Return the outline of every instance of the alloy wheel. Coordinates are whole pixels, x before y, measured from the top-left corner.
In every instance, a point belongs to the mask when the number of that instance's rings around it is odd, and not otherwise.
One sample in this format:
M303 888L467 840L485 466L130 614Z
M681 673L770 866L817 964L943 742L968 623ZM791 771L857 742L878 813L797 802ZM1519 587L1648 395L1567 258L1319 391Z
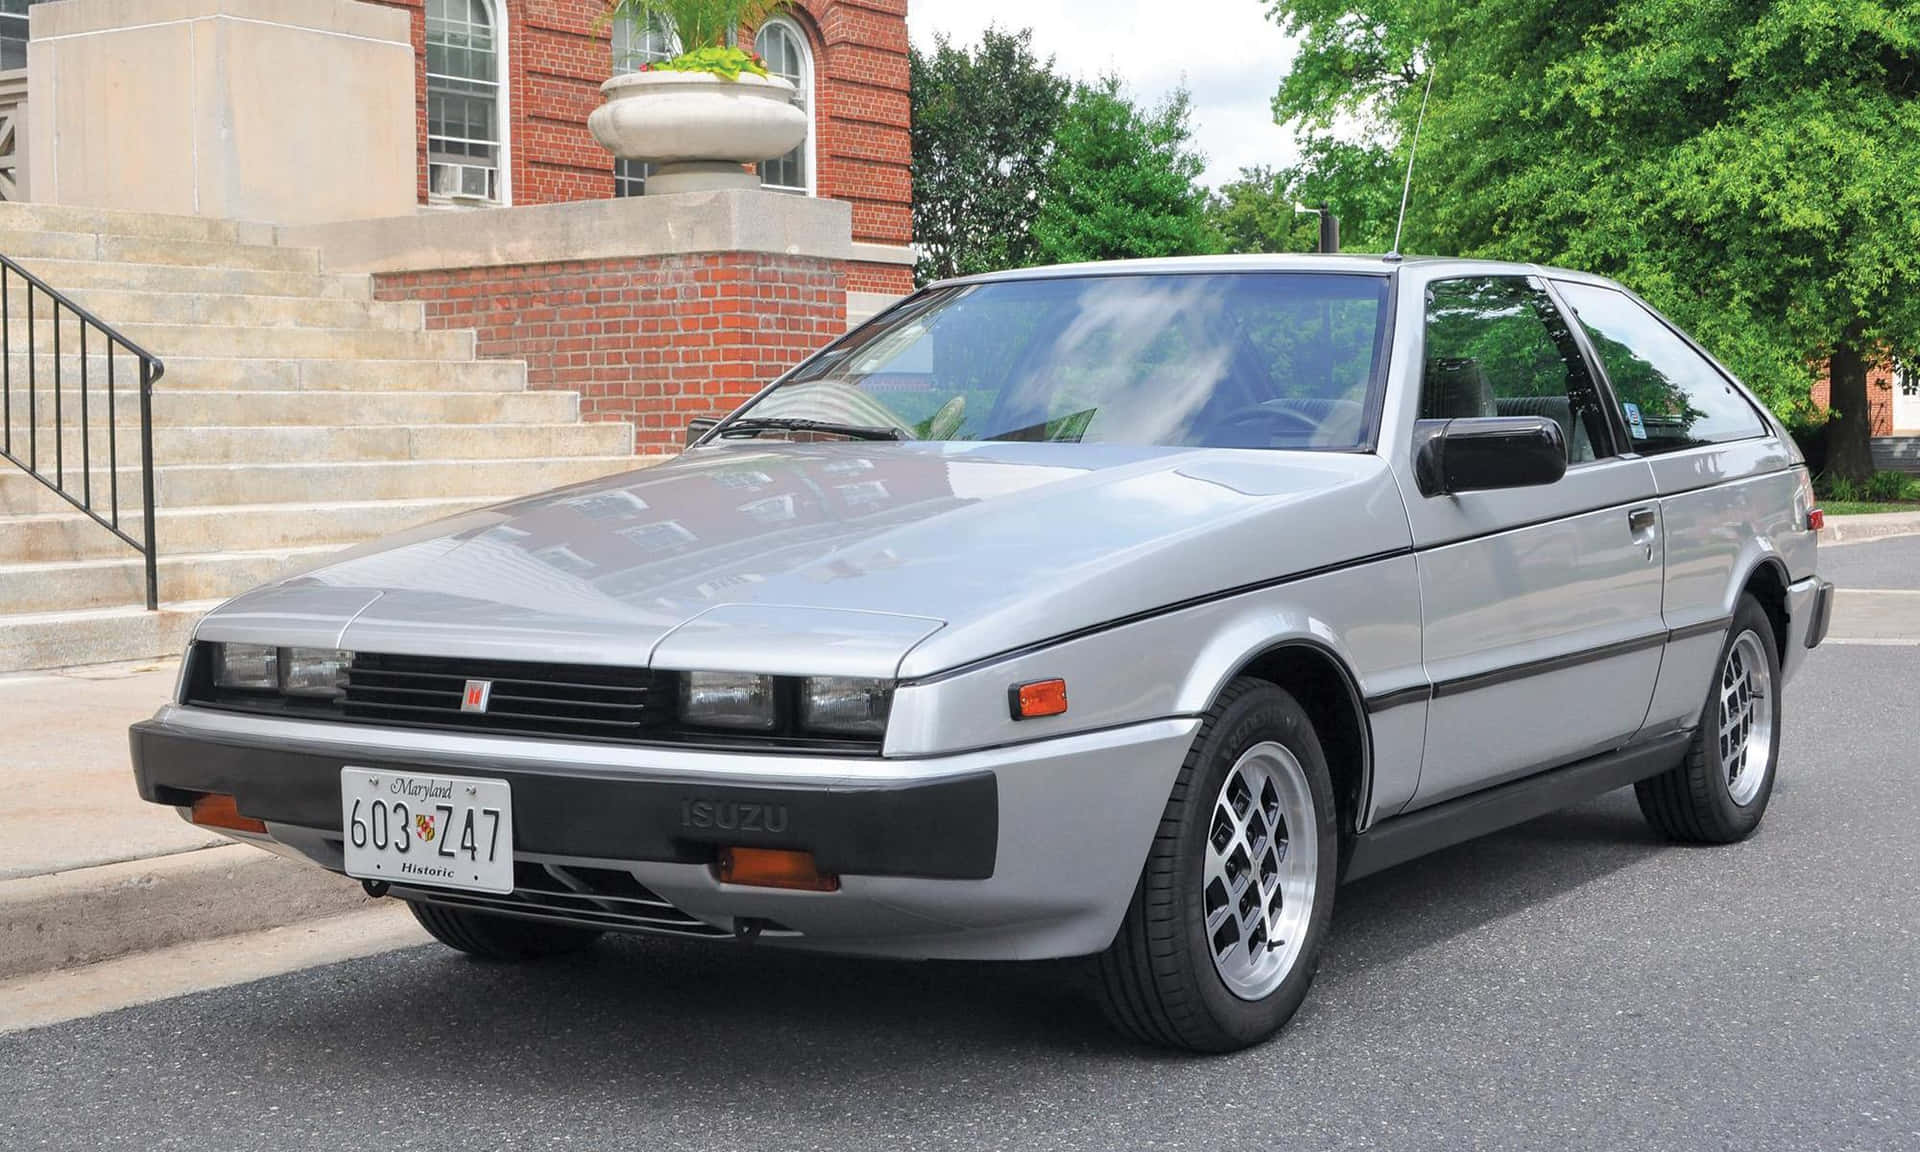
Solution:
M1246 750L1227 773L1214 803L1202 881L1206 939L1215 968L1225 986L1241 999L1258 1000L1272 993L1287 977L1305 940L1318 882L1317 820L1312 793L1299 760L1279 742L1262 742Z
M1769 770L1773 744L1772 674L1760 637L1750 630L1741 633L1729 649L1720 680L1718 714L1719 760L1725 771L1727 789L1734 803L1743 807L1754 801Z

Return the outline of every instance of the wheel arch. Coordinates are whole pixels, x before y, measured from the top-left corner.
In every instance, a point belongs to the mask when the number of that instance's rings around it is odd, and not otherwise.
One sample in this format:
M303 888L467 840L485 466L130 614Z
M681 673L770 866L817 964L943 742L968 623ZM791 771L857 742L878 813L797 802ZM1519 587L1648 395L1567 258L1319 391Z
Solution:
M1789 575L1784 563L1777 555L1768 554L1749 567L1730 606L1730 613L1737 609L1740 595L1752 594L1765 612L1773 628L1776 652L1782 667L1786 666L1788 659L1790 616L1788 596Z
M1372 779L1373 750L1371 728L1359 682L1344 659L1328 644L1304 636L1279 639L1248 655L1214 688L1213 699L1235 678L1260 679L1288 691L1309 714L1326 755L1334 789L1342 838L1342 861L1367 807Z

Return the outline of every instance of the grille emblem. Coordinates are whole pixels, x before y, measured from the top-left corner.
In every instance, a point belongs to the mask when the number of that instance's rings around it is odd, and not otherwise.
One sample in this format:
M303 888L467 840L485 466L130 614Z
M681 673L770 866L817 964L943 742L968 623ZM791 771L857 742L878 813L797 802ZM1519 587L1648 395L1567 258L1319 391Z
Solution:
M460 711L467 713L485 713L488 708L492 682L484 680L466 680Z

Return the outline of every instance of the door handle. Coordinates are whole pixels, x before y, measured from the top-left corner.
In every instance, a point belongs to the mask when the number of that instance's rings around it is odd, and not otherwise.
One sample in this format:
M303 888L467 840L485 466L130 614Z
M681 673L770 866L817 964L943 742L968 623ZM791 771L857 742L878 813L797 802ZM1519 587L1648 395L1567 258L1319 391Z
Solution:
M1651 560L1655 541L1658 533L1658 513L1654 507L1641 507L1629 510L1628 521L1631 535L1634 540L1642 546L1647 559Z

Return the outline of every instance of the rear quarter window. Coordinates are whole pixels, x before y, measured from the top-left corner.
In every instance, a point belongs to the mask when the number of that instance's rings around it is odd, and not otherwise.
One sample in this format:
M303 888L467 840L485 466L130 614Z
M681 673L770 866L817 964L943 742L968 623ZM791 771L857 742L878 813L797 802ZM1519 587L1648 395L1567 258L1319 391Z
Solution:
M1555 282L1558 289L1595 346L1627 425L1632 450L1645 454L1657 454L1707 444L1757 437L1767 430L1759 414L1738 388L1655 315L1621 291L1579 283Z

